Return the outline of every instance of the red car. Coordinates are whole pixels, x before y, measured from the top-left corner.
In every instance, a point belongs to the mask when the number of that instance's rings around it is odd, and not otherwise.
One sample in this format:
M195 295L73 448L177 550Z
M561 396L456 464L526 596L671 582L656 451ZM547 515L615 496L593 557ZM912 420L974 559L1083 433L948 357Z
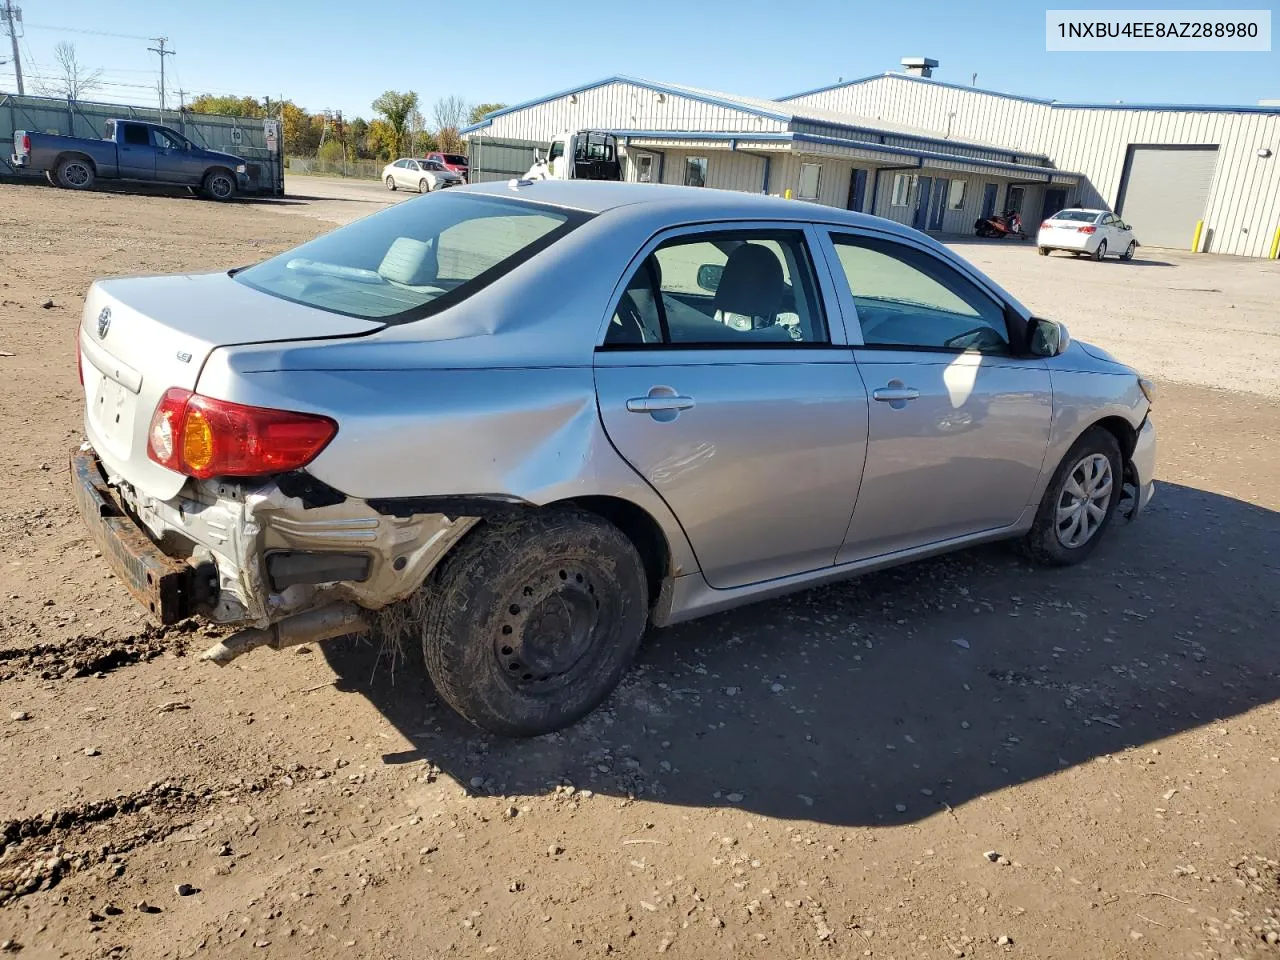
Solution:
M438 160L449 170L461 175L464 179L468 178L469 165L467 157L463 155L437 152L429 152L425 158Z

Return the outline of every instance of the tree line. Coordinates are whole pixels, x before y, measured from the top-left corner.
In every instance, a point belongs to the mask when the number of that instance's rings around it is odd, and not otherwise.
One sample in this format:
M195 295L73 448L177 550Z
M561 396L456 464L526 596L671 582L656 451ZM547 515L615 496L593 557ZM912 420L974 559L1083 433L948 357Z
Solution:
M437 99L432 106L429 120L422 111L419 95L414 91L387 90L372 103L373 119L344 117L331 111L313 113L290 101L203 94L186 103L186 110L198 113L257 118L280 117L285 155L316 157L333 162L364 159L385 161L408 155L419 155L429 152L466 153L466 144L458 130L505 106L501 103L470 104L455 94Z

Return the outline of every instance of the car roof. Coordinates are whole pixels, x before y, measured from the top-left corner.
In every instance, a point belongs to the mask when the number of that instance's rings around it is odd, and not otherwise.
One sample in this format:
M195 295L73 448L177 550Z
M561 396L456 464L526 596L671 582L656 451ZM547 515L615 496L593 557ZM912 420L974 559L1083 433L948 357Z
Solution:
M848 224L907 234L915 232L893 221L815 203L713 188L605 181L569 180L512 181L473 184L460 189L470 192L516 198L598 214L625 208L631 213L661 210L664 214L686 220L759 218Z
M1100 209L1075 207L1073 208L1065 208L1057 212L1060 213L1071 212L1073 211L1081 213L1095 214L1096 215L1110 212L1108 211Z

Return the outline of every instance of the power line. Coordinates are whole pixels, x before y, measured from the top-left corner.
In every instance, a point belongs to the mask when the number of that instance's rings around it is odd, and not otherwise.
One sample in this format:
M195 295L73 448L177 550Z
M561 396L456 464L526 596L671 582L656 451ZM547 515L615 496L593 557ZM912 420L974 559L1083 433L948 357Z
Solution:
M149 37L88 29L32 24L25 24L30 28L35 29L91 35L136 40L148 40L155 39Z

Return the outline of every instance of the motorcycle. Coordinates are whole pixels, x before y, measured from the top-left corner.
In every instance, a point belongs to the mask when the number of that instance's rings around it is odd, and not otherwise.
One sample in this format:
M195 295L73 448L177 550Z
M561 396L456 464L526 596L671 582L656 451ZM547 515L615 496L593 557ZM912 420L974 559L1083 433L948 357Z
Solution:
M1019 213L1011 210L1002 214L980 219L975 222L975 232L977 236L987 238L999 238L1006 237L1023 238L1022 225Z

